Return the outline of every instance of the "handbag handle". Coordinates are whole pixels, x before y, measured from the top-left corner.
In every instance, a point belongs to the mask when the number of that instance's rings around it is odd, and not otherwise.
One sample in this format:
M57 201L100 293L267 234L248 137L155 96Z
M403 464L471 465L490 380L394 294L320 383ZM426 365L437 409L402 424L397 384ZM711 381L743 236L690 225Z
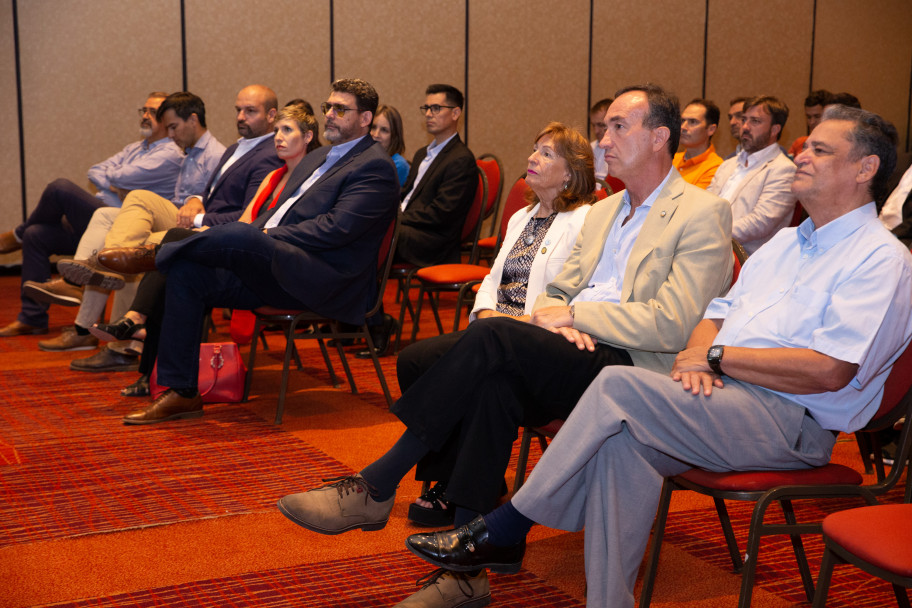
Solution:
M213 369L213 377L211 385L204 391L200 389L200 395L203 396L209 393L217 384L219 371L224 365L224 358L221 352L221 345L217 344L213 346L213 353L209 360L210 369Z

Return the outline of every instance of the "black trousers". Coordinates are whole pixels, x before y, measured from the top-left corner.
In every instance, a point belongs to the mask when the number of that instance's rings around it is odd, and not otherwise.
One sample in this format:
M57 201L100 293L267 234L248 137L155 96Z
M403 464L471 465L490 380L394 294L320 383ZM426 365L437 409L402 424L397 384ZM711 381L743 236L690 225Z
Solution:
M432 451L419 465L419 479L448 479L447 498L458 505L486 513L495 506L501 490L501 484L519 428L526 425L539 426L558 418L566 418L590 383L606 365L633 365L627 351L599 344L593 352L579 349L560 335L527 323L508 318L498 317L474 321L448 349L444 341L424 347L432 353L436 348L445 350L416 380L406 371L408 387L391 409Z

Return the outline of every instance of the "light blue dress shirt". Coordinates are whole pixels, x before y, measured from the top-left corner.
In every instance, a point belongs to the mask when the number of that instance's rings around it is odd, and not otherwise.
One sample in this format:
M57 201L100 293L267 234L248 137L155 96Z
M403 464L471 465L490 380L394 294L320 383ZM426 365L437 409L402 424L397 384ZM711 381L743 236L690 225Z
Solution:
M201 196L210 177L217 167L226 148L207 130L188 151L182 163L180 173L171 200L176 206L180 207L188 197L194 195Z
M725 297L712 300L705 314L705 319L725 319L714 343L753 348L807 348L860 367L854 379L839 391L804 395L777 393L805 407L823 428L851 432L863 427L880 406L884 382L892 364L912 338L912 254L879 222L873 201L816 229L810 218L797 227L784 229L747 259L736 284Z
M174 193L184 154L170 138L165 137L150 143L143 140L129 144L122 151L90 168L87 176L99 191L95 195L110 206L120 207L122 202L118 195L110 190L111 186L126 190L142 189L151 191L165 198L170 198Z
M606 239L601 257L587 287L579 292L572 300L572 304L585 301L593 301L619 303L622 294L624 273L635 242L642 228L651 207L657 199L672 174L677 169L672 168L660 184L634 212L633 217L624 225L624 220L630 215L631 205L628 189L623 191L622 206Z

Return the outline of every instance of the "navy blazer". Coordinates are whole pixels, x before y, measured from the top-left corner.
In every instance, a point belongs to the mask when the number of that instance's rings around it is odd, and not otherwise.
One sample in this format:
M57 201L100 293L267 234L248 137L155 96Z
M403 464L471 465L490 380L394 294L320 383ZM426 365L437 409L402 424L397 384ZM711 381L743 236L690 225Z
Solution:
M213 182L221 169L237 148L237 142L227 149L207 182L205 190L206 194L202 200L205 211L202 224L208 226L226 223L238 220L246 206L254 196L266 175L285 163L276 154L273 136L263 140L228 168L213 188Z
M388 227L395 218L399 202L399 182L394 164L382 146L366 135L295 202L276 227L268 229L268 235L278 241L271 269L283 289L317 313L348 323L363 324L365 314L375 301L377 285L376 276L379 247ZM255 220L251 225L261 229L269 219L327 157L330 147L324 146L306 155L292 173L275 206Z
M475 157L457 135L438 154L419 183L400 219L400 231L396 258L418 266L426 266L444 263L455 263L460 261L461 232L478 187L478 181ZM415 153L408 177L402 191L402 199L412 188L421 162L427 155L427 146Z

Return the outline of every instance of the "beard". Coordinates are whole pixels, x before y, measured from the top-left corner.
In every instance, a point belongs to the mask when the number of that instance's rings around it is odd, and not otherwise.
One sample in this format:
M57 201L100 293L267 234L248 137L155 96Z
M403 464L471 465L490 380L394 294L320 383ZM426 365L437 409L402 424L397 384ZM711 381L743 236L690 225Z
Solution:
M140 127L140 133L143 139L145 139L151 136L154 130L150 127Z

